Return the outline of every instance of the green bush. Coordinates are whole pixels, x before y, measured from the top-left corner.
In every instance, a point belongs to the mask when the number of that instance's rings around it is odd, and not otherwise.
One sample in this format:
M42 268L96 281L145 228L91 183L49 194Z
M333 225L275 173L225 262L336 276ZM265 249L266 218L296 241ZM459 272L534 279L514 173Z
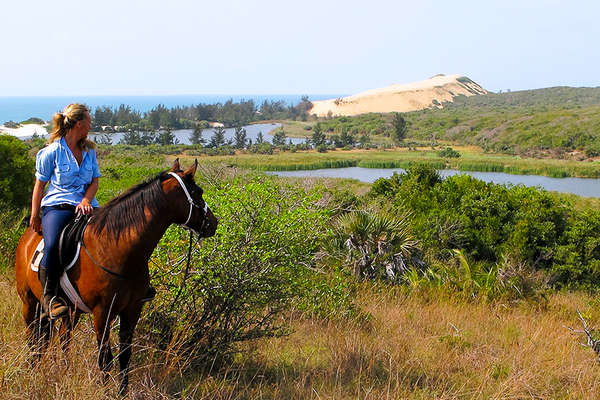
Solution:
M27 212L26 208L20 209L11 207L0 203L0 226L3 226L0 230L0 275L4 275L9 271L13 271L15 253L18 242L26 227L24 222Z
M22 141L15 137L6 135L0 135L0 203L5 203L12 206L19 207L27 206L30 202L31 198L31 192L34 181L34 161L29 157L27 147Z
M450 147L446 147L446 148L439 151L437 153L439 157L448 158L457 158L461 157L461 154L457 151L453 149Z
M328 147L326 145L322 144L322 145L317 146L316 150L320 153L326 153L328 151Z
M454 249L461 249L466 257L474 263L484 263L488 269L506 259L517 265L526 265L529 271L545 271L555 287L572 286L582 286L590 287L600 284L600 242L597 238L597 233L600 229L600 212L592 211L580 212L562 204L556 197L540 189L521 186L509 187L483 182L466 175L460 175L441 180L433 168L421 165L410 167L405 174L398 174L389 179L380 179L373 184L370 193L376 198L389 202L401 213L408 209L413 213L412 231L431 260L450 260Z
M144 326L157 341L165 346L174 340L195 359L200 361L235 350L235 343L262 337L281 335L289 331L281 314L293 307L319 314L343 314L352 308L343 275L315 274L315 254L328 233L329 212L317 205L323 194L318 189L307 193L301 188L282 185L270 177L237 178L220 181L210 180L212 185L204 185L205 197L221 221L215 237L204 240L201 247L195 249L189 273L185 275L183 266L169 267L170 261L181 258L187 250L186 235L180 228L170 228L160 242L152 268L153 280L160 294L153 303Z

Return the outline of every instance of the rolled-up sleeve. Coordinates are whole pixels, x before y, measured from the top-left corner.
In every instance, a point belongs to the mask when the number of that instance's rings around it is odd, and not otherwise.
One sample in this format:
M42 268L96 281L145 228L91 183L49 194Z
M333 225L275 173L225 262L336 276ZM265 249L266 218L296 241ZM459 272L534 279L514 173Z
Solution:
M36 160L36 171L35 175L37 179L43 182L49 181L54 171L54 152L49 152L46 148L41 150L37 153Z
M101 177L101 175L98 164L95 151L93 151L91 152L92 158L92 167L93 173L92 177L95 178Z

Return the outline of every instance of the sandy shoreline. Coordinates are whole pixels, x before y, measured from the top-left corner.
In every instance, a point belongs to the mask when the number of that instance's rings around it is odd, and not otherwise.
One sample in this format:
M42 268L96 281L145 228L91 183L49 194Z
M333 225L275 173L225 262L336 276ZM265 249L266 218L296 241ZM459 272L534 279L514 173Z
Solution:
M16 137L23 138L28 138L36 134L39 136L43 136L48 135L45 125L37 124L26 124L16 128L8 128L3 125L0 125L0 134L8 134Z

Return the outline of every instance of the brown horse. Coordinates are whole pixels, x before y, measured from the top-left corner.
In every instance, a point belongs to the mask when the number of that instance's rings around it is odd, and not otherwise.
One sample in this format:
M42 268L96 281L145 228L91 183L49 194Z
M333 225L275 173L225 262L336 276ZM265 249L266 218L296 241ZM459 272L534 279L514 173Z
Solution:
M120 390L124 394L127 390L129 365L133 334L142 309L142 301L149 284L148 260L167 228L174 223L183 225L204 237L215 235L217 220L202 198L202 189L195 184L194 177L198 165L197 160L187 171L181 171L178 159L170 170L160 174L153 179L133 187L94 212L84 233L82 250L78 261L67 273L85 305L91 310L99 351L98 364L105 380L112 365L113 356L109 344L109 328L117 315L120 319L119 342ZM31 345L43 350L49 336L48 321L39 316L39 300L43 294L37 273L30 268L33 254L42 236L30 228L22 235L17 249L15 268L18 293L23 302L22 311ZM60 333L61 341L66 349L72 329L77 322L81 311L69 302L72 316L62 318ZM43 332L40 338L36 332Z

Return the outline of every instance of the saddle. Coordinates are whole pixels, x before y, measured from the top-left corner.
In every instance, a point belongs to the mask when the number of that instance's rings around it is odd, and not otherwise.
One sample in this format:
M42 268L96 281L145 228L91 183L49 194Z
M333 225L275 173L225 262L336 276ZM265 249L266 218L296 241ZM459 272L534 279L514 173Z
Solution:
M62 230L59 239L59 258L60 264L63 269L60 274L60 287L69 300L80 310L86 313L92 312L83 302L80 297L78 292L68 278L67 272L75 263L79 257L79 252L81 245L85 228L89 222L90 216L88 215L77 214ZM42 239L39 243L35 251L31 261L31 270L38 272L44 249L44 240Z
M90 215L85 215L77 213L73 220L70 221L63 229L59 238L59 257L60 265L64 267L70 265L78 255L79 244L83 237L83 234L86 226L89 221Z

